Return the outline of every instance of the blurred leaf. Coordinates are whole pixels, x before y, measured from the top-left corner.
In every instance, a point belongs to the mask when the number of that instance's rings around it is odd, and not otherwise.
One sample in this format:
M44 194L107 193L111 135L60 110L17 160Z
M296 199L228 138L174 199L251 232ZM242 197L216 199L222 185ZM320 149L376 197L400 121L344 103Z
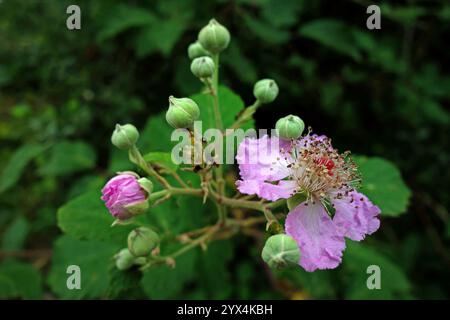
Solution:
M103 23L103 25L99 28L99 32L97 38L98 41L103 41L113 37L124 31L133 27L145 26L153 23L156 21L156 17L149 10L130 5L120 4L112 7L108 12L107 19Z
M111 216L100 197L101 195L100 190L86 193L68 202L59 209L57 214L58 218L58 225L63 232L75 238L85 240L107 241L111 243L123 244L128 234L131 230L133 226L120 226L110 227L115 219Z
M318 19L307 23L302 26L299 31L300 35L314 40L325 46L330 48L338 52L349 56L358 61L362 58L358 48L355 44L355 40L351 32L352 27L349 26L342 21L331 19Z
M141 30L138 34L135 40L135 47L137 56L141 58L147 56L157 50L165 56L168 56L175 44L183 33L187 26L187 21L173 18L171 19L160 19L154 24Z
M148 297L152 299L168 299L177 297L181 292L188 282L194 279L197 272L196 267L197 249L188 252L176 258L176 265L174 269L166 265L162 265L149 268L144 273L141 282L141 286ZM175 247L167 248L173 252Z
M258 37L266 43L273 45L277 45L282 44L288 41L290 37L289 31L284 30L275 28L263 20L257 19L247 14L247 15L243 16L245 23L250 30Z
M269 0L264 2L262 9L262 16L273 25L277 27L290 27L298 21L299 17L299 12L305 4L303 0L285 0L281 1L277 0Z
M29 224L26 218L21 215L19 215L9 226L3 235L2 248L8 251L13 251L20 250L23 246L29 232L30 228Z
M167 170L171 171L175 171L178 169L178 165L177 165L173 162L171 157L171 153L161 152L150 152L143 156L146 161L153 165L156 165Z
M112 263L114 254L118 251L118 247L109 243L94 241L81 241L66 235L61 237L55 242L51 268L48 281L51 288L61 299L92 299L102 297L106 294L109 282L109 267ZM72 275L67 273L67 268L71 265L75 265L80 267L81 273L81 289L76 289L70 290L67 286L67 279Z
M427 10L422 7L412 5L404 6L399 6L395 7L387 3L383 3L379 6L383 17L385 16L390 19L397 22L405 25L409 25L415 23L417 19L427 14Z
M410 299L411 286L409 280L401 269L395 264L373 248L371 248L363 244L347 241L347 247L343 264L344 269L348 273L346 287L346 299ZM367 274L367 268L372 265L379 266L381 273L381 289L373 289L371 290L367 288L367 279L371 274Z
M354 158L354 159L357 164L363 180L363 186L361 190L372 202L380 207L382 215L391 216L397 216L405 212L408 206L411 194L410 190L404 182L398 169L394 164L384 159L375 157L370 158L359 156Z
M95 166L96 158L95 150L87 143L80 141L63 141L54 145L51 149L49 159L40 169L40 173L43 175L57 176L71 174L84 170L93 168Z
M0 264L0 298L12 298L35 299L40 299L42 296L42 277L38 270L35 269L32 265L16 261L8 260Z
M231 42L229 48L227 48L227 54L221 57L223 63L230 67L239 78L243 81L249 84L252 84L258 80L257 75L256 69L251 60L250 60L244 55L239 46L239 45L234 42Z
M14 153L7 164L2 173L0 177L0 194L16 184L23 172L25 168L30 161L41 153L45 150L45 146L38 144L25 144L18 148Z

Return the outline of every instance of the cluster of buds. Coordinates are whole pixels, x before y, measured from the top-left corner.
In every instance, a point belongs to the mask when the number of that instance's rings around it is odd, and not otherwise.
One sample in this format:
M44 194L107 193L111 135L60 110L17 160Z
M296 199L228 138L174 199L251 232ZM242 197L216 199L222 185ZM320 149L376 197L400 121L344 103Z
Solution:
M159 182L163 181L164 191L153 192L153 185L150 180L131 171L121 172L107 182L102 191L102 199L112 215L116 220L114 224L127 224L126 220L131 219L145 211L158 200L163 199L164 194L170 196L175 189L157 173L154 168L145 161L136 146L140 134L134 125L128 124L121 125L117 124L111 138L112 144L118 148L129 152L130 160ZM207 88L215 100L214 116L220 118L218 91L218 55L230 45L230 34L226 27L213 19L198 32L197 40L188 46L188 55L191 60L190 70ZM120 270L126 270L136 266L147 266L156 261L171 262L170 258L159 257L160 236L152 229L145 227L139 227L130 232L127 239L127 247L122 249L114 256L116 267ZM263 260L272 268L277 269L299 264L300 252L296 241L287 234L277 234L268 238L261 255ZM165 117L168 124L175 129L186 129L192 132L194 122L200 118L200 109L196 102L186 97L177 98L170 95L169 104ZM253 115L260 106L271 103L277 98L279 91L277 83L272 79L261 79L254 84L253 91L255 102L241 112L231 128L239 128L247 121L251 120ZM280 119L276 123L277 134L280 138L288 140L298 139L303 133L305 126L302 120L298 116L290 115ZM206 201L209 190L203 180L202 189ZM220 187L212 187L211 190L224 196ZM215 172L211 177L222 179L221 173ZM205 173L211 168L203 168Z

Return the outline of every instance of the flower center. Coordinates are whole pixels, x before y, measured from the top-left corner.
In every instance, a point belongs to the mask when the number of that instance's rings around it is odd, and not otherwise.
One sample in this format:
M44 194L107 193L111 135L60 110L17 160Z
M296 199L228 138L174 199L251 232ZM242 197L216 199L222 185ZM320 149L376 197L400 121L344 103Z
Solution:
M296 142L292 150L294 161L290 167L292 171L291 178L298 184L297 192L307 192L313 200L317 200L342 197L354 189L356 183L360 180L357 174L356 166L351 160L349 152L340 153L332 147L330 139L323 136L309 135L309 134Z

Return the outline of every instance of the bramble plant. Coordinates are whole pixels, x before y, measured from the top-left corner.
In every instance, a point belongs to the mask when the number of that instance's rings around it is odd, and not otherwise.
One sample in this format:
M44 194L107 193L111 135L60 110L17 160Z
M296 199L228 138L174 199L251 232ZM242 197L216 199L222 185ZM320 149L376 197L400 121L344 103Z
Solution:
M256 138L253 130L247 130L244 136L238 135L237 161L241 179L227 183L225 175L228 169L223 160L223 139L230 139L234 130L249 129L249 124L258 108L275 100L279 92L278 84L272 79L259 80L254 86L255 103L234 115L234 121L225 123L224 116L229 120L231 111L221 105L219 82L219 56L230 44L230 32L213 18L199 33L197 41L188 47L192 73L203 83L211 101L207 106L199 104L191 98L170 96L165 120L183 137L182 148L184 162L178 167L174 150L170 159L157 154L143 155L136 145L139 138L139 131L131 124L117 125L110 141L118 148L128 151L129 160L139 168L140 174L133 172L119 172L102 189L102 199L115 219L114 228L136 226L123 241L129 245L115 255L117 269L124 270L136 266L144 270L163 264L175 267L178 258L197 247L207 250L212 241L228 238L247 228L265 223L268 238L261 254L263 260L272 268L281 268L298 264L307 271L336 268L341 262L346 238L359 242L378 229L380 209L358 190L361 178L349 152L339 153L326 136L313 134L311 129L306 130L303 120L298 115L289 115L278 120L271 136L266 135ZM205 207L214 204L215 210L208 210L208 215L217 212L215 221L200 228L183 232L174 237L162 234L143 217L152 214L152 210L170 199L178 197L197 197L202 199ZM230 207L258 212L260 216L250 215L238 216L230 214ZM201 121L205 129L213 130L214 134L204 138L196 128L196 121ZM174 242L182 243L176 250L168 251L165 247ZM287 216L274 210L289 208ZM226 152L234 155L234 148L227 148ZM152 132L157 140L159 132Z

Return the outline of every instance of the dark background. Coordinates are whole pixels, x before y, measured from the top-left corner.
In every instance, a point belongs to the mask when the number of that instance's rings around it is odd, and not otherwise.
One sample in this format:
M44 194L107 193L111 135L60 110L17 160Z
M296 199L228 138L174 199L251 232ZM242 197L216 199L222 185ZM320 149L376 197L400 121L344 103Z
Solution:
M450 291L450 229L448 210L449 158L448 154L450 78L449 72L450 4L446 1L299 1L293 0L185 1L15 1L3 0L0 4L0 168L4 168L18 147L31 143L52 147L57 144L59 152L32 157L14 183L3 182L6 186L0 195L0 234L3 238L0 260L11 255L38 270L43 294L38 297L55 297L47 282L53 244L60 232L56 224L55 212L59 206L88 188L99 188L111 171L110 162L112 151L109 141L114 124L132 122L139 128L144 127L149 117L166 109L168 95L186 96L198 91L200 86L189 70L187 47L196 37L199 29L213 16L229 29L232 36L230 47L222 54L221 82L241 96L248 106L253 102L252 89L255 80L268 77L276 80L280 88L279 98L272 104L261 108L256 115L256 127L271 128L277 119L290 113L299 114L316 132L330 135L338 149L350 149L353 153L382 157L395 163L413 194L407 212L397 217L384 219L374 243L382 253L391 259L408 280L409 288L384 298L448 298ZM238 238L230 265L236 277L231 290L219 297L248 298L346 298L366 296L347 296L345 281L332 280L320 273L306 283L295 278L281 284L268 281L254 261L259 252L248 253L249 240ZM82 30L67 31L65 9L70 4L79 4L82 14ZM368 30L366 9L371 3L381 6L381 30ZM76 163L66 162L70 154L77 154L71 142L76 142L78 152L87 156ZM20 293L4 291L0 297L21 297ZM338 273L330 272L335 279L342 279ZM2 179L13 174L4 171Z

